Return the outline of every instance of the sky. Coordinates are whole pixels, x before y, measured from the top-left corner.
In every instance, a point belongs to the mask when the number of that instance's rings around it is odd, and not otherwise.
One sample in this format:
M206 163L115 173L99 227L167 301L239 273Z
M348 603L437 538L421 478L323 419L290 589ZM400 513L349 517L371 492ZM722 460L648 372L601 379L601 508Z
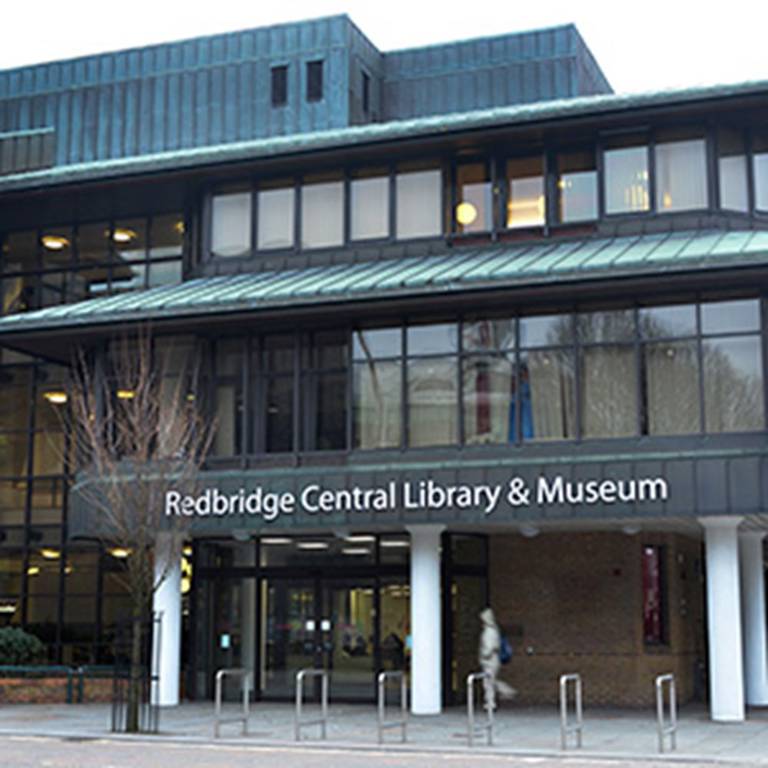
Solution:
M711 4L689 0L648 0L632 3L625 0L543 0L525 3L479 0L463 3L442 3L413 0L281 0L277 2L238 0L216 0L206 3L183 0L133 0L119 3L103 0L4 0L0 69L84 55L346 12L381 50L399 49L575 22L616 92L632 92L751 80L768 80L768 49L765 38L768 27L768 0L734 0Z

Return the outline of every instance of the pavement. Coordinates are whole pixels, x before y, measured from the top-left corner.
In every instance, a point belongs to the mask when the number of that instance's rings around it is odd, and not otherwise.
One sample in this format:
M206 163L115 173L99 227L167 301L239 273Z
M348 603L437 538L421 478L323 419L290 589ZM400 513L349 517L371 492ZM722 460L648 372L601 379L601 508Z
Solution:
M375 760L375 765L405 765L405 756L411 755L411 765L427 765L456 759L460 765L475 764L475 759L501 756L533 759L538 764L549 764L550 758L589 764L607 761L624 765L678 762L697 764L732 764L768 767L768 709L750 710L745 723L729 724L713 723L703 707L687 706L679 711L677 749L659 754L655 715L650 711L587 709L584 714L583 748L561 751L559 713L553 708L528 708L512 704L497 713L493 745L489 747L480 736L473 748L468 747L466 710L452 708L437 716L410 716L406 744L399 743L399 730L385 731L385 745L378 745L376 708L368 705L330 704L327 739L320 740L318 726L304 728L304 742L297 746L294 734L294 706L286 703L262 703L252 704L247 737L242 735L239 723L222 724L221 738L213 739L213 704L197 702L161 710L159 735L149 736L122 735L109 733L110 707L104 704L49 705L1 705L0 710L0 734L5 744L43 744L46 738L66 742L122 743L127 750L131 742L167 747L204 749L206 753L217 746L225 750L268 749L272 753L304 751L359 755L390 755L395 762ZM225 706L224 717L233 717L239 712L234 704ZM305 704L305 718L315 717L319 710ZM3 762L4 750L0 752L0 765L27 765ZM38 764L59 765L55 761Z

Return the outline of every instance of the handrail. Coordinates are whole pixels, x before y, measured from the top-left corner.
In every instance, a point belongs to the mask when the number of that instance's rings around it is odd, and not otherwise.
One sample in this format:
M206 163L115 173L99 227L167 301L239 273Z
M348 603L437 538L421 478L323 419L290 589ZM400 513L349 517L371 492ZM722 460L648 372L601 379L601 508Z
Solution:
M576 735L576 748L582 748L583 714L582 683L580 674L573 673L560 675L560 704L561 726L561 748L565 751L568 747L568 736L572 733ZM568 692L569 684L572 684L574 692L574 707L575 719L569 723L568 714Z
M665 737L669 736L670 750L676 750L677 712L676 683L674 674L665 674L657 676L655 680L656 699L658 742L659 753L665 753ZM665 722L664 691L665 684L669 691L669 720Z
M378 676L378 741L380 745L384 742L384 729L401 728L401 742L405 743L407 739L407 685L406 676L403 671L388 670L380 672ZM400 679L401 692L400 697L401 717L398 719L386 721L386 683L388 679Z
M242 722L242 735L247 735L249 714L249 707L251 672L244 668L224 668L216 671L215 682L215 711L214 738L219 738L221 724ZM223 718L221 714L222 704L223 681L226 676L242 678L242 712L238 717Z
M475 722L475 704L474 700L475 686L476 682L488 679L492 682L492 678L490 674L486 672L476 672L468 675L466 679L467 691L468 742L469 746L474 746L474 739L476 735L481 734L485 731L487 738L487 743L490 747L493 743L494 718L493 709L486 701L487 722L478 725Z
M296 700L295 723L295 741L301 741L301 729L308 726L319 725L321 730L321 739L327 739L328 703L328 672L324 669L305 668L300 670L296 673ZM321 714L320 718L302 720L302 716L304 681L306 677L319 677L321 681Z

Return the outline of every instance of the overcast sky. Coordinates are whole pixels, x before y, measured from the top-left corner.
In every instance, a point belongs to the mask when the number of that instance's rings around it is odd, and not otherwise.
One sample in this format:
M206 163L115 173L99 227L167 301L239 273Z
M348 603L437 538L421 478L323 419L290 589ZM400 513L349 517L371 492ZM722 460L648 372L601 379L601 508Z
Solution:
M4 0L0 69L70 57L344 12L348 14L380 49L388 50L575 22L616 91L627 92L768 78L768 0L731 0L710 5L700 0L648 0L634 3L621 0L543 0L524 2L473 0L463 3L442 3L413 0L281 0L277 2L220 0L205 3L189 0L132 0L119 3L101 0Z

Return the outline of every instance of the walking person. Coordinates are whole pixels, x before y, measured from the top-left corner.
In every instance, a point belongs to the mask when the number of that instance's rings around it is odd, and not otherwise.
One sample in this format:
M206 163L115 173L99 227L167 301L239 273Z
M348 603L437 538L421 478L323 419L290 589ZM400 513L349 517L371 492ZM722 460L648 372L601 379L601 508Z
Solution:
M482 671L488 675L483 681L486 710L493 712L496 708L496 695L503 699L512 699L518 692L498 677L501 665L501 657L502 637L492 609L488 607L479 614L482 625L479 646L479 663Z

